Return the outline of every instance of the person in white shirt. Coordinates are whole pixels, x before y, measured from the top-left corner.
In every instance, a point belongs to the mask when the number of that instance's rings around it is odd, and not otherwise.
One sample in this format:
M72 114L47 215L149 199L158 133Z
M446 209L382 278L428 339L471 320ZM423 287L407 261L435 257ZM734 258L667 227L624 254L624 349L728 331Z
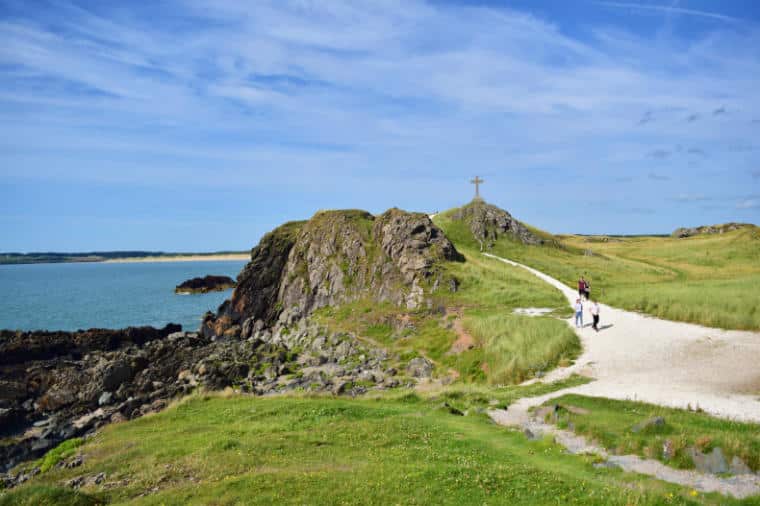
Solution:
M599 330L598 326L599 322L599 317L600 309L598 301L595 300L591 303L589 311L592 316L593 320L592 328L598 332Z
M575 322L576 328L583 328L583 305L580 297L577 299L574 307L575 311Z

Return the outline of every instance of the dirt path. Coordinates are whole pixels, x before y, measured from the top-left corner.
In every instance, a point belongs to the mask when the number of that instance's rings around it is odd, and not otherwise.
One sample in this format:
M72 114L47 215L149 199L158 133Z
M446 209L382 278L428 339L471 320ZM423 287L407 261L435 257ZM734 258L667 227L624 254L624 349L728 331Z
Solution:
M572 367L553 370L540 381L551 382L577 373L596 378L595 382L553 393L551 397L572 393L617 399L642 401L677 408L698 407L715 416L743 421L760 422L760 332L728 331L685 323L669 321L601 305L600 317L601 331L597 333L589 325L577 331L585 350ZM551 277L527 266L487 254L485 255L526 269L561 291L572 306L578 293ZM584 310L584 319L589 319L589 314ZM535 406L544 400L529 403ZM575 328L570 318L567 323Z
M448 310L443 318L447 319L452 315L455 317L452 322L452 328L457 336L457 338L448 352L452 354L459 354L473 348L475 345L475 340L473 336L466 331L463 324L461 312L454 310Z

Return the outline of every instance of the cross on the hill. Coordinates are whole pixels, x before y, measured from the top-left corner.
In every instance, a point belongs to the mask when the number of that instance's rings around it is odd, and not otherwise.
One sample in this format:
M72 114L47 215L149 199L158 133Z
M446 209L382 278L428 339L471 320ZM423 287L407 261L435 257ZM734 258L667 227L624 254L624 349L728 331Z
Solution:
M475 195L475 199L480 199L479 190L479 185L485 181L481 179L477 176L476 175L475 179L471 180L470 183L475 185L476 191Z

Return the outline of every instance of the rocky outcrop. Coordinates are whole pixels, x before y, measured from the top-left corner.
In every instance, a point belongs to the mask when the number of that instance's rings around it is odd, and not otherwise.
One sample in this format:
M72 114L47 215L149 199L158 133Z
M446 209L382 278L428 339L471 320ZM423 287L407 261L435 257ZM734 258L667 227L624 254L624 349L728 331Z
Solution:
M70 333L60 332L1 332L0 348L0 412L0 473L20 462L39 457L65 439L86 435L107 423L132 419L164 408L173 399L200 387L215 391L233 386L241 391L264 395L292 390L323 391L346 395L362 394L369 388L391 388L412 380L399 375L388 364L388 356L384 351L369 347L348 333L331 333L286 310L274 329L256 330L249 339L225 338L207 338L199 334L178 331L178 325L161 329L144 328L109 331L102 329ZM27 341L41 351L26 358L15 352L6 356L5 351L22 349ZM57 346L43 347L40 343L52 341ZM5 481L12 484L18 482L16 475Z
M541 245L551 241L533 232L522 223L511 216L508 212L486 202L482 200L474 200L469 204L455 210L451 215L451 219L463 222L467 224L475 239L480 243L481 247L489 247L497 240L502 237L508 237L529 245Z
M726 223L726 224L702 226L698 227L682 228L678 228L670 235L675 238L685 238L700 235L722 234L728 232L745 228L756 228L755 225L743 223Z
M450 287L445 268L446 262L461 260L461 256L439 228L424 214L392 209L376 217L363 211L322 211L306 222L288 224L267 234L252 251L252 260L241 273L231 299L223 304L216 315L207 315L200 331L205 335L241 335L248 338L255 330L273 327L284 308L297 308L301 316L307 316L317 308L341 304L363 298L386 301L409 308L421 307L428 295L443 287Z
M204 277L197 277L183 282L175 287L175 293L181 294L206 293L213 291L223 291L227 289L235 287L235 280L227 276L208 275Z

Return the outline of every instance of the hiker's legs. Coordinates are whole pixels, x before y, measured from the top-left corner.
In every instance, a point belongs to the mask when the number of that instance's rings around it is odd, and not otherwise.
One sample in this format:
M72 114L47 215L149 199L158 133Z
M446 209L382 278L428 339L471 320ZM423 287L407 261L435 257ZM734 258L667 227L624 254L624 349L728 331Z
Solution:
M594 330L598 331L599 317L599 315L593 315L593 326Z
M583 325L583 323L582 312L576 312L575 319L575 323L576 327L582 327Z

